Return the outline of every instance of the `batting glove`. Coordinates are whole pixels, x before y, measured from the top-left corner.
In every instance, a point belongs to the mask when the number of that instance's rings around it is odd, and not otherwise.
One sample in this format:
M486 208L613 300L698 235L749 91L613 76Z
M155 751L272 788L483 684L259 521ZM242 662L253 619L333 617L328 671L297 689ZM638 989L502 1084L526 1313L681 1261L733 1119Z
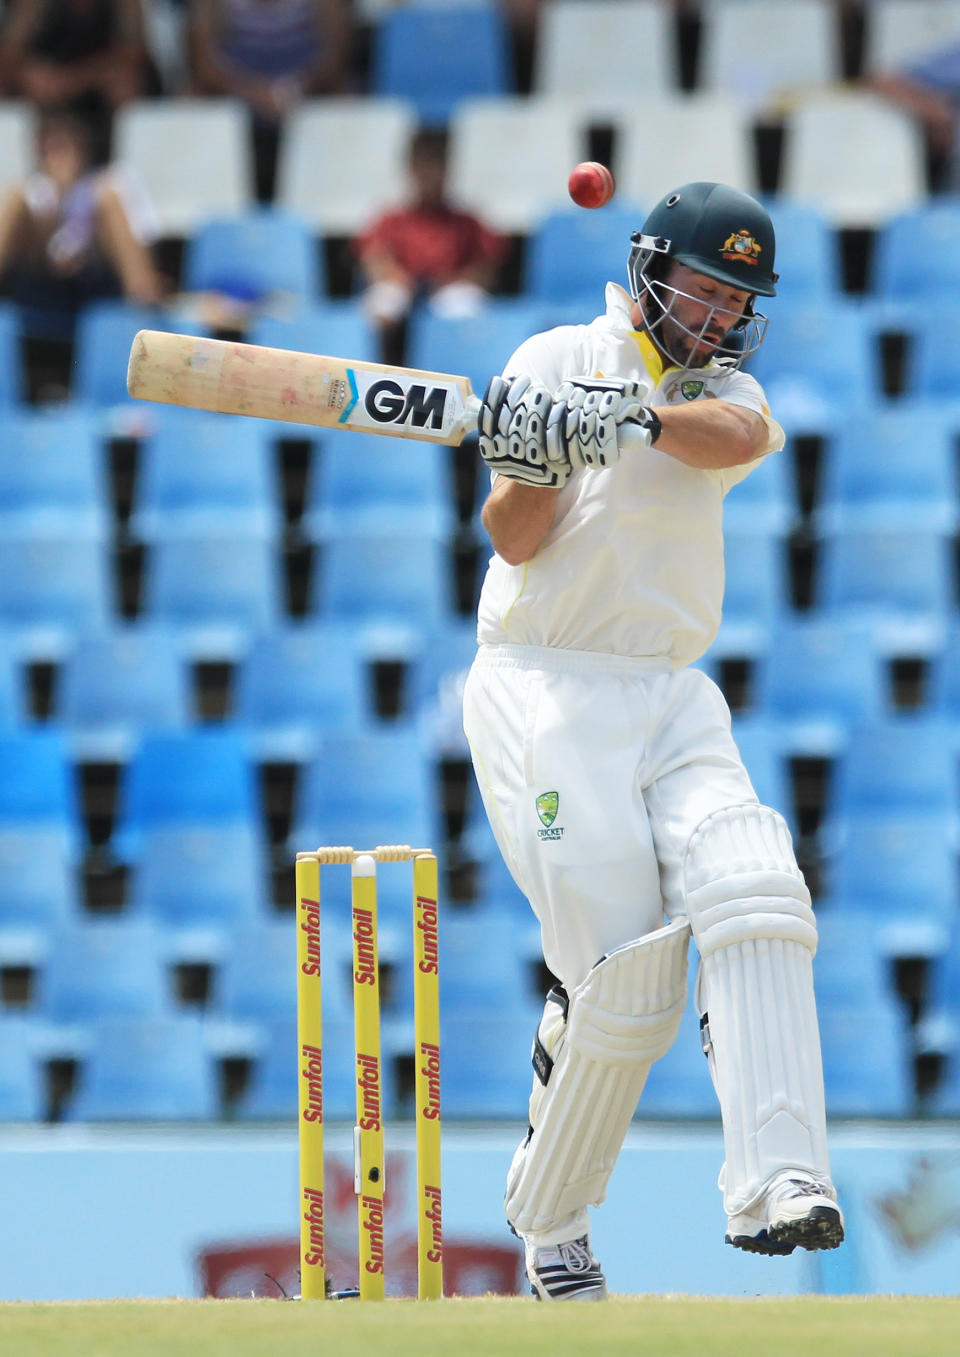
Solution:
M550 455L556 458L568 457L572 467L605 468L619 460L618 429L626 420L648 434L644 447L654 443L661 430L659 418L642 400L640 383L630 381L614 381L582 377L564 382L553 394L547 429L547 444Z
M562 487L571 472L570 457L555 442L553 452L547 446L546 427L551 404L550 392L524 375L512 378L493 377L488 385L478 419L479 449L484 462L494 471L508 478L544 488Z

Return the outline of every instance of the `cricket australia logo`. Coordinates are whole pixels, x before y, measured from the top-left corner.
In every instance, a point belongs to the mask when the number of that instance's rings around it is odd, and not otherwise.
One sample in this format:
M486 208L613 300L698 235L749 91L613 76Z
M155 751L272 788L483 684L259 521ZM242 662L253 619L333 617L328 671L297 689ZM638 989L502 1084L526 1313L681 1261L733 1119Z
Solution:
M762 248L749 231L744 228L731 233L722 246L721 253L723 258L729 260L736 260L753 265L757 264Z
M559 840L563 834L563 828L554 825L559 809L559 793L555 791L549 791L538 795L535 802L537 813L543 827L538 832L539 840Z
M676 379L671 381L664 387L663 394L667 403L675 403L681 398L686 401L698 400L701 396L710 397L713 393L705 389L705 381L697 379Z

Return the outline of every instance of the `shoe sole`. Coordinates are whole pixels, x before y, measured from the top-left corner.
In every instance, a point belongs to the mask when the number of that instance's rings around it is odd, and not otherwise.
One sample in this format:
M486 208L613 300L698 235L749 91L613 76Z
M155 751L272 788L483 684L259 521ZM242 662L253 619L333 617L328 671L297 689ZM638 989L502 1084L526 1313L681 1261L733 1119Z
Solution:
M792 1254L797 1246L809 1251L828 1250L838 1247L844 1241L844 1228L839 1209L828 1207L815 1207L804 1217L777 1225L772 1225L755 1236L724 1236L727 1243L744 1251L761 1254L782 1256Z
M594 1285L580 1288L561 1294L546 1294L539 1288L531 1282L530 1291L534 1299L539 1302L552 1302L559 1303L600 1301L608 1299L608 1293L605 1285Z

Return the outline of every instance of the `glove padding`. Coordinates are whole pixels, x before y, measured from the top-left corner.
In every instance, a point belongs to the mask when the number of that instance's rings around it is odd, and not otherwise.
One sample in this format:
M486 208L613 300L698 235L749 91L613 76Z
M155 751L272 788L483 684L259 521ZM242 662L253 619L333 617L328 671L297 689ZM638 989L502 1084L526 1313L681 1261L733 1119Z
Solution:
M628 419L648 433L647 446L654 442L660 430L658 417L641 401L641 384L631 381L616 381L583 377L565 381L554 392L548 419L546 436L548 455L554 459L566 458L575 470L581 467L600 468L609 467L619 460L618 427Z
M571 472L571 460L556 441L552 453L547 446L546 429L551 403L550 391L524 375L512 378L493 377L488 386L478 418L479 449L484 462L494 471L511 479L546 488L562 487Z

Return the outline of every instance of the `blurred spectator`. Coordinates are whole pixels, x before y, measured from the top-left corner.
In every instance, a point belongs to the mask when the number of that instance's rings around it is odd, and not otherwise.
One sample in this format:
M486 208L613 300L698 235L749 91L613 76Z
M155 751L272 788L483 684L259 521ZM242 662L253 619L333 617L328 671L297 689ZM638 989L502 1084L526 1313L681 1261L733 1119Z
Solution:
M337 93L347 89L352 47L351 13L346 0L191 0L189 15L189 52L193 85L200 94L235 96L245 102L251 110L258 175L258 198L271 198L279 132L285 115L304 97Z
M10 0L0 38L0 86L5 94L26 99L42 109L53 107L66 108L89 116L107 115L128 100L157 90L156 73L152 71L145 44L141 0Z
M476 217L451 205L447 198L447 134L441 129L423 128L411 140L408 163L413 192L408 203L381 216L352 243L366 286L363 302L368 315L380 327L386 345L393 343L393 332L403 323L413 304L425 297L432 308L446 315L474 314L483 304L506 254L507 242Z
M955 41L912 62L902 69L879 72L865 80L868 87L894 102L919 120L924 130L928 149L933 187L954 192L960 190L960 41Z
M10 189L0 204L0 276L4 293L25 309L27 330L55 337L70 337L75 314L91 299L120 295L139 303L158 302L163 288L152 257L149 207L130 179L115 167L92 166L90 130L74 113L55 111L42 116L38 131L36 168L23 184Z

